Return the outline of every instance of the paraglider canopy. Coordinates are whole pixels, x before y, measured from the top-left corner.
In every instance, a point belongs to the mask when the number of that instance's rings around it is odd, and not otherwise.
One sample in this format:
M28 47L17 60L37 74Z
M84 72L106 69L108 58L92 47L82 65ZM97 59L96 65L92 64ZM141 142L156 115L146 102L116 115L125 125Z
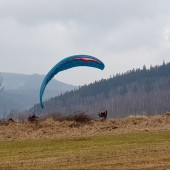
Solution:
M42 109L43 107L42 99L44 91L46 87L49 82L57 73L65 70L68 69L75 67L81 66L85 66L97 68L103 70L105 66L104 66L103 62L96 58L92 56L88 55L76 55L65 58L58 63L48 72L43 81L40 90L40 102Z

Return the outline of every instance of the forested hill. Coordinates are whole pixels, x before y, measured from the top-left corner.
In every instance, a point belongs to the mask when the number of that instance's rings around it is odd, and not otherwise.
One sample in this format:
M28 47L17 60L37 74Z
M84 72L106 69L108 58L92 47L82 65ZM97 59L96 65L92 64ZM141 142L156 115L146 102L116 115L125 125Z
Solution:
M58 113L69 114L77 112L96 113L107 109L110 117L123 117L132 114L154 114L163 112L170 111L170 63L159 65L161 66L150 67L148 70L144 65L142 69L135 69L125 72L127 73L118 74L108 79L103 79L97 82L97 81L88 85L84 85L77 90L74 90L58 96L48 101L44 102L44 106L43 113L38 104L33 108L35 113L36 112L40 114L54 113Z

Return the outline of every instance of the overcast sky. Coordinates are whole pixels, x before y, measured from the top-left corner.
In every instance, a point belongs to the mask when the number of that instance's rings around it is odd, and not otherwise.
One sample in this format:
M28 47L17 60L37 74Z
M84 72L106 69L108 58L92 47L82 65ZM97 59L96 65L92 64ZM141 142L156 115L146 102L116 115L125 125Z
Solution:
M55 78L66 83L78 85L86 84L102 78L109 78L111 75L124 72L133 68L142 68L144 64L148 67L156 65L162 64L163 60L170 63L170 0L0 0L0 72L10 72L31 74L36 73L41 74L45 74L58 62L65 57L77 54L88 54L97 57L105 63L105 70L103 71L97 69L85 67L74 68L58 74Z

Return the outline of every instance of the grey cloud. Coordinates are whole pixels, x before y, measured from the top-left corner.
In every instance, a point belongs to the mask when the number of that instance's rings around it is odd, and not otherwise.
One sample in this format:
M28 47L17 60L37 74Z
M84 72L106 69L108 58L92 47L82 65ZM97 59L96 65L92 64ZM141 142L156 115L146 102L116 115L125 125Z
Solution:
M14 18L14 19L24 23L31 23L35 24L38 22L48 22L49 20L66 21L71 20L79 22L86 23L95 24L104 26L103 22L104 23L108 24L111 22L119 23L128 18L150 18L164 14L165 15L170 13L169 8L170 2L167 0L145 0L141 1L137 0L90 0L83 1L75 0L64 0L60 1L52 0L31 0L27 1L19 0L0 0L0 16L5 17Z
M140 67L144 64L148 65L153 64L157 64L165 59L168 62L170 49L170 12L169 8L170 4L170 0L82 0L31 0L27 1L19 0L0 0L0 49L1 71L8 71L30 73L38 72L39 73L45 73L58 61L64 57L74 54L87 53L98 57L106 63L106 70L98 75L95 71L93 73L87 72L92 76L87 76L85 81L81 80L79 72L71 71L71 74L78 78L73 83L80 84L93 81L94 77L99 80L102 77L107 77L116 72L121 72L134 67ZM61 81L72 82L70 76L63 74Z

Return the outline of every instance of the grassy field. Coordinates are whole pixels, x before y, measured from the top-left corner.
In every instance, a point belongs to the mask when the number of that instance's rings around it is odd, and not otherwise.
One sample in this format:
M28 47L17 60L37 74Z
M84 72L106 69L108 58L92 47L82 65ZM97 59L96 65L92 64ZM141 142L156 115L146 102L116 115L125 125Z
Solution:
M76 137L72 137L60 139L55 138L53 139L32 139L24 140L0 141L0 169L149 169L153 169L170 170L170 131L165 132L143 132L137 133L115 134L101 134L96 136Z

